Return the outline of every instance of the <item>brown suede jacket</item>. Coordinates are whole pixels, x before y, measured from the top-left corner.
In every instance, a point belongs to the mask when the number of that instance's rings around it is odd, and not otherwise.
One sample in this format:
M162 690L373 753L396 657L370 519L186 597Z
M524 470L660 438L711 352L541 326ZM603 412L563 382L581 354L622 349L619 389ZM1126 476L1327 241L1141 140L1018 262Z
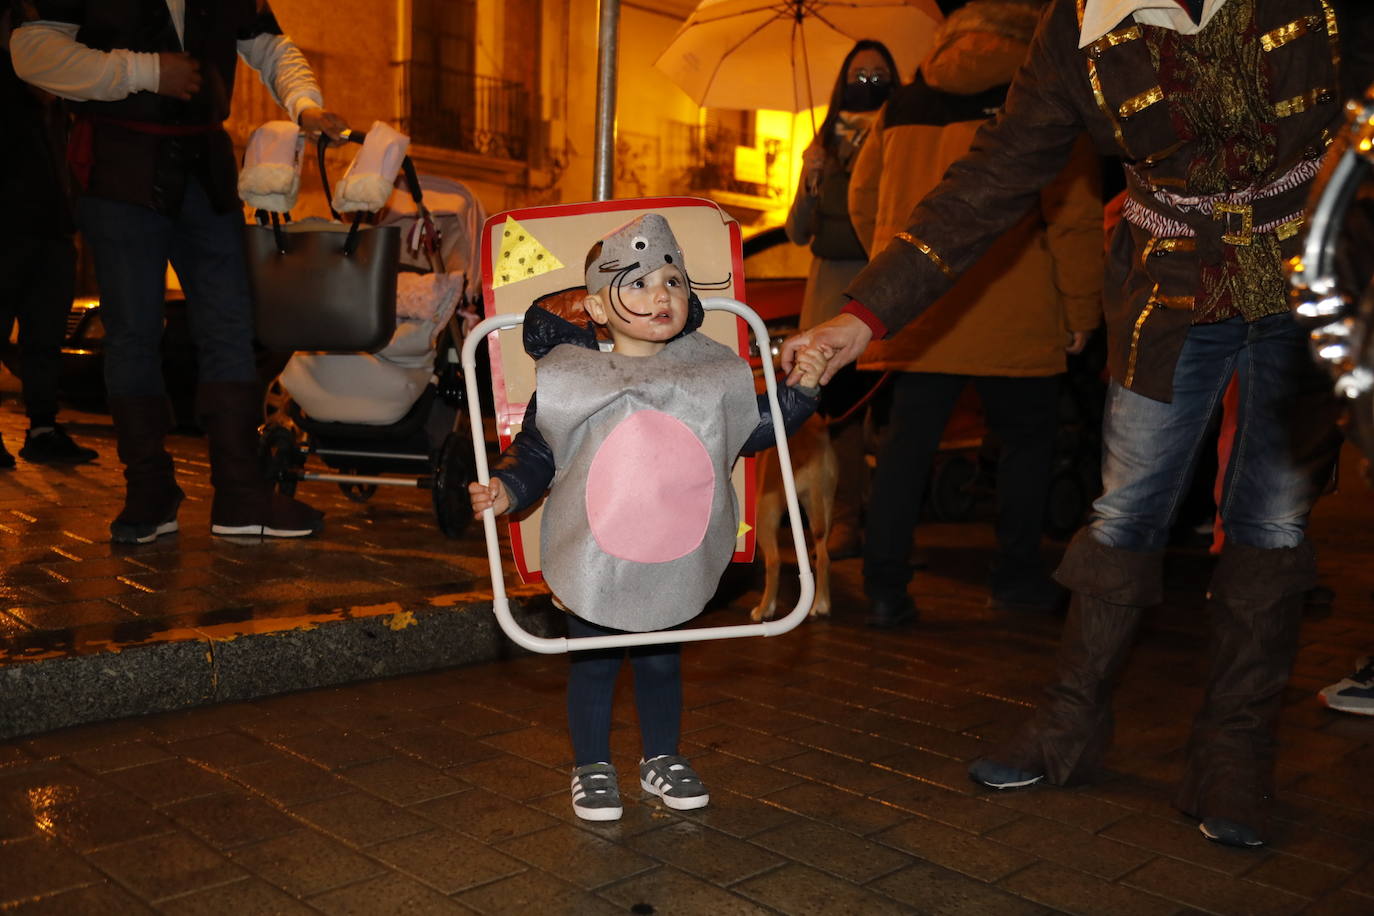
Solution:
M1083 0L1054 0L1041 19L1028 60L1016 76L1001 114L980 130L968 155L958 161L912 214L909 226L884 247L845 292L891 332L915 319L953 286L955 280L1038 201L1040 189L1062 171L1076 140L1085 129L1101 152L1120 157L1153 185L1186 195L1198 192L1189 186L1190 145L1179 140L1177 109L1163 91L1142 27L1129 18L1085 48L1078 48ZM1167 215L1192 227L1196 236L1184 239L1157 238L1123 221L1112 242L1103 283L1111 375L1118 382L1147 397L1169 402L1177 357L1191 325L1201 266L1216 260L1218 247L1245 238L1251 215L1258 226L1275 208L1301 211L1305 185L1245 214L1221 214L1214 220L1173 211ZM1319 159L1343 116L1342 100L1360 94L1374 78L1374 4L1364 0L1228 0L1234 3L1253 3L1271 88L1277 146L1270 171L1254 180L1256 189L1270 184L1305 160ZM1296 252L1299 237L1291 226L1289 235L1278 233L1285 256Z

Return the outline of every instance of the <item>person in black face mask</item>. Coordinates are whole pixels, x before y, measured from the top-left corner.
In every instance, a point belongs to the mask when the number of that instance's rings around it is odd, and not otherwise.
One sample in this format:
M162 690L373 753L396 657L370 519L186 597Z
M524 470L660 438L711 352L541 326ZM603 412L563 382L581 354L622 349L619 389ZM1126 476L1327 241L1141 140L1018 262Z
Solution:
M899 80L893 54L879 41L861 40L846 57L837 77L826 116L803 156L802 178L786 223L787 236L797 245L809 245L813 255L801 316L803 328L835 316L846 302L841 292L867 263L867 255L850 221L847 201L851 167L877 112ZM861 551L862 509L867 471L864 460L862 414L831 424L830 431L841 469L829 546L831 558L855 557ZM834 378L821 397L820 413L832 419L843 416L873 384L871 378L850 368Z

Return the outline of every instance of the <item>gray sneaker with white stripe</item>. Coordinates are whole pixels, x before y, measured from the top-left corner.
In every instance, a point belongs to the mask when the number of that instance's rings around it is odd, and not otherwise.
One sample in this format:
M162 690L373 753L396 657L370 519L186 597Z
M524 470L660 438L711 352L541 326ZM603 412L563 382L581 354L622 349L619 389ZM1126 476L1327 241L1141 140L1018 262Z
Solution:
M646 791L659 796L665 805L676 810L691 810L706 806L709 801L709 795L703 783L684 757L676 755L661 755L640 762L641 787Z
M607 763L594 763L577 767L572 771L571 782L573 809L578 818L594 821L610 821L621 819L623 810L615 768Z

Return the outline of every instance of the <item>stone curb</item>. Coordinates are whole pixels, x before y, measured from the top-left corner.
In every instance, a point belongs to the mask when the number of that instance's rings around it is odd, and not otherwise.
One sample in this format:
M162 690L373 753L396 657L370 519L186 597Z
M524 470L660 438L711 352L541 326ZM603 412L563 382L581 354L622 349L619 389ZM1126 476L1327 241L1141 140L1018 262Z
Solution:
M226 701L242 701L288 692L494 660L525 653L503 635L493 615L490 598L471 600L457 595L436 597L421 604L394 602L309 618L291 618L198 629L172 639L91 654L58 657L0 667L0 740L98 721L175 710ZM558 635L558 613L545 598L511 602L512 613L527 630L541 636Z

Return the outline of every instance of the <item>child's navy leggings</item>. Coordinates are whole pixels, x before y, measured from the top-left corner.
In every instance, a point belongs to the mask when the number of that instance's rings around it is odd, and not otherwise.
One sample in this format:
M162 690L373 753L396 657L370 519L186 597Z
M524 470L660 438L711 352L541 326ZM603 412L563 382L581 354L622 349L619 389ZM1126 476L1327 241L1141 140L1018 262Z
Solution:
M634 672L634 685L644 758L677 753L682 711L681 643L629 648L571 652L568 688L568 719L576 766L610 761L610 735L613 695L618 674L628 650ZM576 638L614 634L623 632L593 624L569 613L569 638Z

